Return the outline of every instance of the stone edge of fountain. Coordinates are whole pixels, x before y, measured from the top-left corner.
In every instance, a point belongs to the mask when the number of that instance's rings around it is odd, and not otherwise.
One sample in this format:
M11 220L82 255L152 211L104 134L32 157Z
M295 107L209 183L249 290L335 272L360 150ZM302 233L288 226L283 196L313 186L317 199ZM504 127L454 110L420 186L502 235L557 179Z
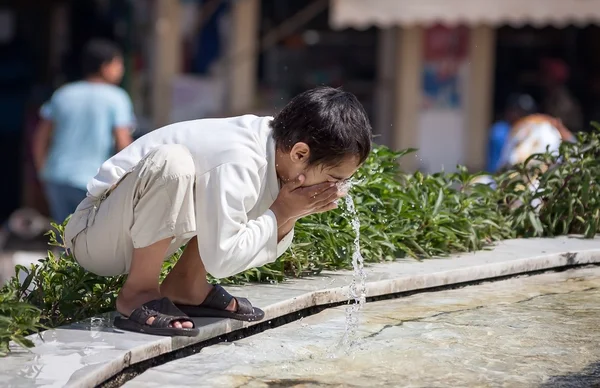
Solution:
M373 298L469 283L588 264L600 264L600 238L585 240L575 237L561 237L553 239L508 240L499 243L491 250L468 253L418 262L413 260L402 260L394 262L377 264L368 267L375 276L375 280L367 281L367 297ZM73 387L86 387L98 385L114 377L133 365L240 330L311 308L347 301L347 286L329 287L334 281L351 277L352 271L325 272L319 277L291 281L277 285L251 285L232 288L232 293L241 296L261 295L270 287L275 295L285 288L298 294L267 305L255 303L265 307L265 318L260 322L246 323L228 320L213 320L197 321L201 330L199 336L192 338L175 338L155 337L132 333L125 333L136 338L135 346L125 349L108 349L103 356L101 348L93 355L94 359L103 361L86 364L81 368L73 370L67 381L62 385ZM69 352L80 354L93 348L93 343L105 343L91 334L89 342L67 343ZM22 369L29 367L28 362L12 362L8 375L0 368L0 381L9 380ZM45 331L44 337L53 338L62 331L82 330L80 323ZM115 335L113 328L107 327L97 332L103 337ZM38 347L45 343L36 335L29 336ZM36 354L40 348L35 347L32 352ZM246 290L246 295L240 295L241 290ZM114 337L110 342L120 341Z

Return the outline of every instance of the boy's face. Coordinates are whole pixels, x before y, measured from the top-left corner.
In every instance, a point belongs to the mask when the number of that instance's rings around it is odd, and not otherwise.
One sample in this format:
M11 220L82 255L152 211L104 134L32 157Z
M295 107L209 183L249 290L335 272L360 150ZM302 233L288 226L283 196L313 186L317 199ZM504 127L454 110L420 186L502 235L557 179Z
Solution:
M301 174L305 174L305 179L303 186L311 186L326 182L342 182L351 178L360 166L358 157L350 156L336 165L332 166L321 165L309 166L308 161L310 153L309 147L304 143L297 143L292 149L289 154L284 155L283 159L278 164L278 176L285 182L294 179Z
M351 178L360 166L358 164L358 158L354 157L349 157L339 164L331 167L327 166L319 165L306 168L304 172L306 178L303 186L310 186L326 182L343 182Z
M113 60L102 65L101 70L101 76L108 82L116 85L120 83L123 77L124 73L124 65L122 57L115 57Z

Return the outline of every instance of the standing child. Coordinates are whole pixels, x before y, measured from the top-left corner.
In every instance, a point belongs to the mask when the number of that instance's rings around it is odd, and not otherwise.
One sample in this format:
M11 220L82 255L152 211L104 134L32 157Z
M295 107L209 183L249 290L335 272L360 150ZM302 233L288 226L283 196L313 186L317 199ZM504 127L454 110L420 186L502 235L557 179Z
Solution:
M371 127L363 108L354 95L337 89L325 87L308 91L297 96L274 118L249 115L222 119L207 119L175 123L147 134L103 164L98 173L87 186L88 196L79 206L66 227L66 243L79 263L88 270L102 276L129 274L117 299L116 308L122 316L115 319L115 326L121 329L161 335L196 335L198 331L190 317L224 317L248 321L261 320L265 314L246 299L233 297L221 287L207 283L206 273L222 278L275 261L292 243L294 223L301 217L334 209L342 195L337 184L350 178L369 155L371 147ZM184 244L186 248L176 265L159 286L159 277L163 261Z
M52 218L61 224L85 197L87 183L96 173L103 162L116 152L120 151L132 142L131 133L134 122L132 103L127 93L116 85L121 82L123 74L123 60L119 49L111 43L103 40L92 40L84 48L82 65L85 78L80 81L68 84L58 89L49 101L41 109L41 120L34 138L34 162L43 182Z

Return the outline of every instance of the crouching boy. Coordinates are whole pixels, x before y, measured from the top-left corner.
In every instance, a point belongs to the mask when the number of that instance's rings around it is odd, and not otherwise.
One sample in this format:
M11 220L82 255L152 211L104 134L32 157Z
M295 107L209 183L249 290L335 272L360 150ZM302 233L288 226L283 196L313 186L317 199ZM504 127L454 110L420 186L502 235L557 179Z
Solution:
M190 317L221 317L248 321L261 320L265 314L246 299L233 297L222 288L207 283L207 273L222 278L275 261L292 243L294 223L301 217L337 208L336 201L343 196L336 184L350 178L369 155L371 147L371 128L363 108L354 95L338 89L320 88L299 94L275 117L245 116L221 119L206 119L176 123L154 131L142 137L104 163L97 174L88 184L88 194L68 222L65 233L66 244L79 264L100 276L129 275L117 299L116 308L121 315L113 323L120 329L159 335L196 335L198 331ZM163 261L185 244L185 252L160 286L159 277Z

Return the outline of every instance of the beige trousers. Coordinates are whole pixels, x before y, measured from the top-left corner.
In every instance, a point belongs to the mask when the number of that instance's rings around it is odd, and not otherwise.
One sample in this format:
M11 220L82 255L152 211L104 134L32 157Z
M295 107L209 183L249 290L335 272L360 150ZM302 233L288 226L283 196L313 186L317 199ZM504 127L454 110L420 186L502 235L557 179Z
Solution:
M189 241L196 233L195 210L194 202L195 168L193 159L188 149L181 145L164 145L150 152L132 171L127 174L110 190L100 198L88 197L81 203L66 226L65 235L66 244L79 264L89 271L102 276L111 276L129 273L134 248L142 248L168 238L172 239L166 258L170 256Z

